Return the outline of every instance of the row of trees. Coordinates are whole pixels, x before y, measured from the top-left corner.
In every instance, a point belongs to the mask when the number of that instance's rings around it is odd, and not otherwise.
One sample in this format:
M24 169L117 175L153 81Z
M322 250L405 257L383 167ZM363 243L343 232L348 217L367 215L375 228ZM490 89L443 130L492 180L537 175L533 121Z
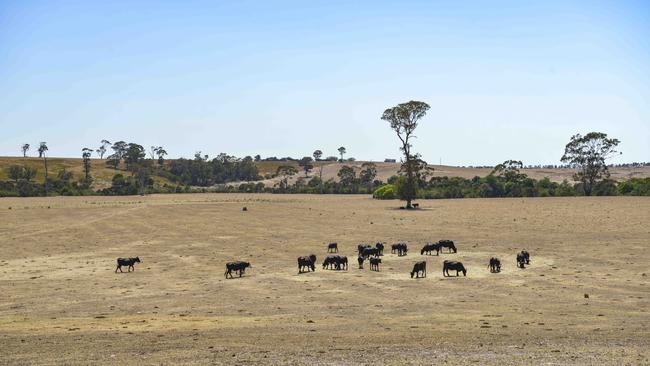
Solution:
M247 156L241 159L224 153L219 154L216 158L209 160L207 155L202 156L200 152L196 153L194 159L178 159L171 162L168 169L164 171L161 175L174 182L186 185L199 186L203 187L235 181L253 181L263 179L260 175L257 167L251 157Z
M635 178L618 183L610 179L597 180L591 187L586 189L583 182L572 184L566 180L561 183L553 182L546 178L538 180L529 177L521 172L523 166L520 161L510 160L496 166L492 172L485 177L476 177L469 179L458 177L432 177L426 180L417 180L416 198L483 198L506 197L538 197L561 196L583 196L587 191L591 195L601 196L622 195L650 195L650 178ZM396 176L389 179L389 183L374 191L373 196L379 199L392 199L399 198L401 187L405 182L403 178Z
M606 134L599 132L592 132L583 136L579 134L572 136L560 161L577 170L574 177L582 194L589 196L593 194L610 194L616 192L616 184L611 179L606 160L619 153L616 149L620 142L618 139L609 138ZM400 149L404 155L400 176L393 187L384 188L380 193L394 191L395 195L406 202L406 208L410 210L412 200L423 195L417 191L424 188L422 184L430 169L417 153L413 153L411 141L419 120L425 116L430 107L425 102L411 101L385 110L380 119L388 122L401 143ZM534 196L541 191L532 189L536 182L520 172L524 165L519 161L510 160L496 166L491 174L484 178L476 178L467 185L470 193L457 193L463 196L495 197L510 196ZM444 195L455 194L456 189L444 189ZM468 183L461 180L456 182ZM546 180L544 185L551 181Z

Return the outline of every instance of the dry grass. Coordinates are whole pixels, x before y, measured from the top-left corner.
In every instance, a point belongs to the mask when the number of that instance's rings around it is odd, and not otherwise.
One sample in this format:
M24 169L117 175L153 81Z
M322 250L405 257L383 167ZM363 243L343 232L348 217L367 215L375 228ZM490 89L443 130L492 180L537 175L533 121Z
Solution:
M375 201L365 196L238 195L197 194L142 197L76 197L0 199L0 294L0 364L307 364L573 364L649 364L650 295L648 290L650 219L650 199L641 197L512 199L477 199L420 201L424 209L417 211L396 210L397 201ZM358 242L407 240L411 250L406 258L385 253L380 273L356 269L354 253ZM352 259L349 271L326 271L297 275L296 256L316 253L321 261L329 241L338 241L341 252ZM455 239L459 253L427 257L429 271L427 279L413 280L407 275L415 261L423 259L418 250L422 243L443 238ZM253 266L242 279L223 280L224 262L237 259L249 260ZM468 277L442 278L441 263L444 259L462 260L468 268ZM115 257L139 255L142 261L131 274L114 274ZM524 270L515 268L515 253L525 247L532 255L532 265ZM485 265L493 254L504 260L504 272L490 275Z
M116 170L106 166L106 160L92 159L90 172L93 179L93 187L96 189L103 189L111 186L112 179L115 174L132 175L125 168L124 163ZM33 181L43 182L45 173L43 159L32 157L25 158L21 157L0 157L0 180L10 180L7 176L7 168L12 165L28 166L37 169L37 174ZM59 171L65 170L73 173L73 179L78 180L84 176L83 163L82 158L48 158L48 172L50 177L56 177ZM161 185L166 183L174 185L168 179L158 176L154 176L154 182Z

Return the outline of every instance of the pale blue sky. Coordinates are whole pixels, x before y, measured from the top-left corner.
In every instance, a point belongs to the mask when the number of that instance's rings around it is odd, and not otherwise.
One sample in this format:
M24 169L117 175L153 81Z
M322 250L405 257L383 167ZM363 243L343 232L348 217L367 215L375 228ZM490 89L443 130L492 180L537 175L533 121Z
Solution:
M341 144L357 159L378 160L399 155L397 139L380 116L385 108L413 99L428 102L432 108L418 129L414 148L429 162L459 165L495 164L512 157L528 163L557 163L571 134L601 131L621 140L619 161L650 161L650 2L646 1L355 1L112 1L0 1L0 155L20 155L20 144L48 141L51 156L80 156L82 147L96 147L102 138L165 146L171 157L191 157L197 149L213 156L223 151L234 155L305 156L318 147L331 156Z

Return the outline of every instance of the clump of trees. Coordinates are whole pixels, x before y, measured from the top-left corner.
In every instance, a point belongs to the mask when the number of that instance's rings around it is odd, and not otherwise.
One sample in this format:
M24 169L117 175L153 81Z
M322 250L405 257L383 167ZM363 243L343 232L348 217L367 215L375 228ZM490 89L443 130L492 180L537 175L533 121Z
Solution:
M168 170L162 175L172 181L181 184L205 187L235 181L254 181L262 179L252 157L248 156L241 158L222 153L215 158L209 161L207 156L196 155L194 159L185 159L183 158L172 161Z

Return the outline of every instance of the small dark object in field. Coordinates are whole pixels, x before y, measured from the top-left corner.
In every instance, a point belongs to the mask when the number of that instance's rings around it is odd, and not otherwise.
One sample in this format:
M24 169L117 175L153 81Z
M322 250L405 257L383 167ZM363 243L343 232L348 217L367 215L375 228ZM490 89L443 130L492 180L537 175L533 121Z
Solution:
M10 206L7 208L10 210L13 208Z
M337 253L338 251L338 244L336 243L329 243L328 246L328 253Z
M122 266L126 266L128 267L127 272L131 272L132 269L134 272L134 265L135 263L139 263L141 262L138 256L133 258L117 258L117 266L115 272L116 274L118 270L121 272L123 272L121 268Z
M588 299L589 298L589 294L584 294L584 298Z
M245 205L242 209L242 211L247 211L247 207Z
M416 203L412 204L412 205L414 209L418 209L419 207L419 203Z

